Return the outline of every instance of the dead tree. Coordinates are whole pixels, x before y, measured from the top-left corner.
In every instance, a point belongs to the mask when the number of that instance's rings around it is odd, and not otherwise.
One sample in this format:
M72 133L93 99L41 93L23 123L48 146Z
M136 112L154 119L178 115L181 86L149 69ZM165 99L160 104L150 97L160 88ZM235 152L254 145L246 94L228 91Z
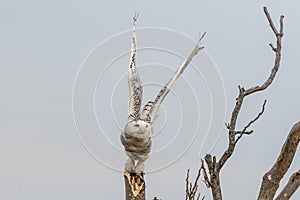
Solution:
M274 65L268 78L262 85L259 85L246 89L244 87L238 86L239 93L236 99L236 102L232 112L230 122L226 124L228 131L228 144L227 148L219 159L215 156L208 154L205 156L200 169L203 173L205 185L211 189L212 196L214 200L222 200L222 194L220 180L220 172L224 166L224 165L233 154L237 144L244 135L249 135L253 133L253 130L249 130L250 126L259 119L265 110L266 100L263 102L261 111L241 129L236 129L237 120L245 98L253 94L267 89L274 79L278 70L280 65L283 30L283 15L280 16L280 20L279 31L275 26L266 7L263 8L263 9L267 19L276 39L276 47L271 43L269 44L275 55ZM261 186L258 198L260 200L264 200L273 199L278 188L280 181L286 173L292 163L300 138L300 122L295 124L288 136L283 146L280 154L277 160L271 169L264 175ZM300 171L293 174L287 184L275 200L284 199L289 199L293 193L297 190L300 184ZM186 190L187 196L192 192L190 191ZM198 180L201 175L199 172L196 180ZM193 186L197 187L197 182L195 182ZM205 160L206 166L203 165Z
M264 112L267 100L265 100L262 105L261 111L241 129L236 129L237 120L245 98L255 93L266 90L273 81L280 66L281 54L281 48L283 33L283 20L284 16L280 16L280 20L279 31L275 26L266 7L263 8L263 9L270 26L276 38L276 43L275 47L272 43L269 44L275 55L274 65L268 78L263 84L246 89L244 87L238 86L239 93L236 99L236 102L232 112L230 122L226 124L228 131L228 144L227 148L219 159L211 154L207 154L201 162L201 166L193 184L189 180L189 169L186 178L186 200L200 200L200 194L198 191L198 184L202 174L207 187L211 189L212 196L214 200L222 200L222 195L220 179L220 173L225 164L233 154L237 144L244 135L251 135L254 130L249 130L250 126L258 120ZM275 194L277 191L281 180L288 170L292 162L300 140L300 122L298 122L292 128L286 140L276 161L272 167L263 177L258 199L263 200L274 199ZM145 200L145 183L143 174L137 174L125 172L124 175L126 198L126 200ZM300 183L300 169L290 177L290 178L287 184L275 199L278 200L282 200L289 199L299 187ZM157 200L156 196L153 200Z

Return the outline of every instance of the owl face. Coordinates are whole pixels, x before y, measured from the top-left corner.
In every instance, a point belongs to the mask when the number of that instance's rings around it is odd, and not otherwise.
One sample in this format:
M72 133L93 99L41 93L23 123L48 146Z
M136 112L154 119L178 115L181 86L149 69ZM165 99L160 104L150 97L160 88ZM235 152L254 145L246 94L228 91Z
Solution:
M132 121L128 122L125 128L125 131L128 135L139 138L147 138L151 137L152 133L152 128L151 124L145 121L141 120L135 120L137 121Z

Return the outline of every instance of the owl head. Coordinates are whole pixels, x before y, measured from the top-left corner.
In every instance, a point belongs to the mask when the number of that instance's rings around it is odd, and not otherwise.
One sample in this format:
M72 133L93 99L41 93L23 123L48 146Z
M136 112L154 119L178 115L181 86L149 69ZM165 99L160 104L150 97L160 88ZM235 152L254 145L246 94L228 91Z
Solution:
M147 138L151 137L152 133L152 127L150 123L142 120L134 120L127 123L125 129L125 133L131 136L139 138Z

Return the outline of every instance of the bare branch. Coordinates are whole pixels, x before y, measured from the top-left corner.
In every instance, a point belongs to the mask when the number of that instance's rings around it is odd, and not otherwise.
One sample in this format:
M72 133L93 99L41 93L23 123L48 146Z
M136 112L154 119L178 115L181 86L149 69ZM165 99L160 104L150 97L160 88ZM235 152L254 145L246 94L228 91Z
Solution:
M282 37L284 33L283 32L283 21L284 17L282 14L280 17L280 34Z
M201 168L200 168L203 172L204 180L203 180L205 184L207 187L208 189L210 186L210 182L206 169L204 165L204 162L201 158Z
M225 124L228 130L228 146L227 148L219 160L220 161L216 161L216 157L209 154L205 155L205 161L207 165L209 172L209 177L205 178L206 185L208 182L212 192L213 200L221 200L222 198L220 182L220 172L222 168L226 162L232 155L234 151L235 147L237 143L241 138L245 134L250 134L253 132L252 130L248 131L247 129L255 122L260 118L264 111L265 107L266 101L264 101L261 112L242 129L242 131L237 131L236 128L238 117L244 101L244 98L253 93L265 90L273 81L276 75L280 65L281 55L281 42L283 35L283 16L280 17L280 24L279 33L274 24L266 7L264 7L264 12L271 28L276 38L276 48L271 43L270 45L275 54L275 59L273 67L270 74L266 80L262 85L255 86L248 89L238 86L239 92L236 102L231 115L230 122Z
M281 55L281 42L283 34L283 16L281 16L280 21L280 30L281 32L279 34L274 24L266 7L264 7L264 11L271 27L276 37L277 43L277 47L275 48L272 44L272 48L275 52L275 60L274 65L270 74L266 81L260 86L258 86L252 87L246 90L242 87L238 86L239 90L239 94L236 100L236 103L232 113L230 122L227 126L229 130L229 144L227 149L224 153L219 162L219 167L221 168L232 154L235 148L235 146L237 142L241 138L244 133L240 134L236 142L235 136L237 131L235 130L238 117L245 97L253 93L264 90L271 84L275 77L280 65ZM250 121L248 125L250 126L253 123L260 117L263 112L265 103L264 103L262 112L257 117L254 121ZM249 127L245 126L246 130Z
M196 178L194 182L194 184L192 190L192 191L196 191L194 192L196 193L198 186L198 182L201 175L201 167L198 171L197 177Z
M248 128L256 121L257 121L264 112L265 108L265 105L267 101L268 100L264 100L264 101L261 112L259 112L259 114L252 120L246 125L240 133L236 140L235 139L235 144L240 140L243 135L247 133L248 134L250 134L254 131L252 130L248 132L247 131Z
M272 43L269 43L269 45L274 52L277 52L277 47L276 49Z
M299 170L293 174L292 175L289 180L287 184L283 189L279 195L274 199L276 200L287 200L291 198L291 197L298 188L299 188L300 184L300 170Z
M235 131L235 134L238 135L242 134L245 135L249 135L253 133L255 131L251 130L249 131Z
M186 200L188 200L189 192L189 175L190 169L188 169L186 177Z
M263 177L258 199L260 200L269 199L273 199L276 192L279 186L279 184L281 180L286 173L290 166L292 162L300 140L300 122L299 122L294 125L289 134L282 148L279 156L277 160L274 164L273 166Z
M281 55L281 42L283 35L283 20L284 16L282 14L280 17L280 32L278 32L278 31L274 25L274 24L266 7L264 7L264 11L268 21L276 37L276 47L273 46L273 44L269 44L274 52L275 52L275 60L274 65L272 69L271 73L265 83L264 83L260 86L256 86L248 89L248 90L245 91L245 96L249 95L255 92L264 90L271 84L275 77L280 65Z
M242 132L245 132L254 122L258 120L263 113L264 113L265 107L267 100L264 100L264 103L263 103L261 112L252 120L245 126Z
M194 183L193 185L190 181L189 183L189 174L190 170L188 169L186 177L186 200L199 200L201 195L199 192L196 198L196 196L198 188L198 183L201 175L201 171L202 169L201 167L198 171L198 173L194 182ZM201 198L204 199L204 198L205 197Z
M279 34L278 31L273 22L267 9L267 7L263 7L264 12L266 16L270 26L276 36L277 35Z
M234 132L238 116L243 102L243 100L245 96L244 91L245 93L245 89L243 88L239 85L238 84L239 93L238 97L236 99L236 103L234 109L233 109L230 122L228 126L229 128L229 132L231 133L229 133L232 138L229 139L232 141L234 141L233 135L234 136L233 132Z

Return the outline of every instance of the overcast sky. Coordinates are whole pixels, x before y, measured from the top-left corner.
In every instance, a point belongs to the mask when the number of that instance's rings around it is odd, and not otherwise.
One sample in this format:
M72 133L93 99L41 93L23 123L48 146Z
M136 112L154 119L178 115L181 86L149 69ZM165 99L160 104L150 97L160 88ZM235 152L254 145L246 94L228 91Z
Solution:
M0 40L1 97L0 128L0 198L10 200L70 199L74 200L125 199L122 173L123 163L126 159L119 141L119 135L127 116L127 97L126 72L129 56L130 39L128 30L132 29L132 17L136 11L140 13L138 24L138 47L155 47L138 52L138 63L145 88L145 101L153 99L161 85L167 81L191 49L200 32L206 31L208 35L202 40L206 50L198 54L193 67L189 67L165 102L158 119L152 157L146 162L147 199L157 196L162 199L184 199L186 170L190 168L194 176L200 164L199 157L208 151L220 157L226 147L227 141L226 129L219 130L216 121L225 120L221 125L228 121L238 92L237 85L248 87L263 83L273 66L274 55L267 43L275 41L261 8L267 5L276 25L281 14L285 14L282 64L274 82L267 90L246 99L238 124L240 129L259 112L264 99L268 100L265 112L261 118L252 128L255 132L250 136L245 136L239 143L233 156L224 167L221 174L221 182L224 199L256 199L262 176L273 164L292 125L300 120L299 103L299 47L300 41L299 15L300 3L296 1L264 1L260 3L233 0L224 2L192 1L87 1L33 1L2 0L0 8L1 35ZM290 174L299 169L299 151L281 186L285 184ZM210 192L200 181L200 191L210 199ZM108 57L103 51L114 58L104 65L100 62ZM89 84L93 84L93 91L85 90ZM74 88L75 99L72 112L72 95ZM300 199L299 190L292 199ZM160 44L170 45L165 50Z

